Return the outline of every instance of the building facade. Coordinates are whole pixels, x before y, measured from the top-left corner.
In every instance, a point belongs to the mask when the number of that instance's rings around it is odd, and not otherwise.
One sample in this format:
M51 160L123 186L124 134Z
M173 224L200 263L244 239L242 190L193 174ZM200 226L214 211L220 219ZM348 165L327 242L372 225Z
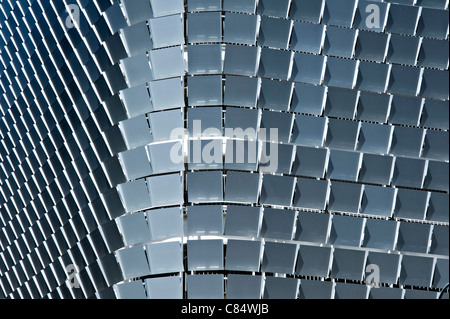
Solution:
M449 279L449 154L448 1L442 0L61 0L0 0L0 298L127 298L142 299L379 298L436 298Z

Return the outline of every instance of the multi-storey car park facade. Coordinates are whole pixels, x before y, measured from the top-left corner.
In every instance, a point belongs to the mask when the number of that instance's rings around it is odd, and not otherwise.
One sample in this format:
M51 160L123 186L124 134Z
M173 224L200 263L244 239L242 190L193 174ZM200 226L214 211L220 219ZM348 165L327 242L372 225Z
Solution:
M449 279L449 209L448 0L399 0L393 1L329 0L0 0L0 298L251 298L436 298ZM238 141L247 155L252 147L258 151L257 161L224 160L239 151ZM197 153L210 155L213 149L220 161L192 160ZM181 149L186 161L173 161L172 150ZM242 129L249 133L241 139L226 131ZM277 131L276 139L259 133L264 129ZM181 128L190 134L176 137L171 133ZM268 152L277 165L270 165L264 160ZM194 130L196 123L210 131Z

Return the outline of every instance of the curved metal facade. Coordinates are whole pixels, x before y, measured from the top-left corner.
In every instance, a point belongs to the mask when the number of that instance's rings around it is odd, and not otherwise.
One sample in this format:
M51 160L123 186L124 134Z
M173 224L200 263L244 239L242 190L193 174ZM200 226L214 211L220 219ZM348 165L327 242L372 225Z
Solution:
M448 0L365 1L361 0L0 0L0 298L229 298L435 298L449 278L449 209Z

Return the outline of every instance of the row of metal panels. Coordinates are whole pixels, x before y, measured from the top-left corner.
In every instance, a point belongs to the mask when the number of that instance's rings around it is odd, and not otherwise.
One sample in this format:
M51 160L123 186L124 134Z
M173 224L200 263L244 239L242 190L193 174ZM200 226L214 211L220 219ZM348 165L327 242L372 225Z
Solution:
M236 114L241 112L243 117L249 117L247 126L257 120L258 112L245 110L254 108L317 116L321 116L393 125L422 127L441 130L448 130L448 104L444 101L409 97L397 95L393 96L338 88L328 88L301 83L282 82L268 79L247 78L236 76L226 76L224 82L219 75L208 77L188 77L189 101L201 101L191 103L211 107L222 105L227 107L227 113L234 113L229 115L225 114L226 121L225 126L233 128L238 122L241 126L245 118L235 119ZM150 126L158 125L159 118L173 117L177 124L180 120L174 110L184 105L184 81L179 78L176 78L142 84L122 91L121 94L126 111L130 119L149 113ZM13 119L6 114L5 125L10 126L14 124ZM193 117L195 111L188 109L188 113ZM163 113L158 111L169 110L173 113ZM203 108L202 112L213 112ZM246 107L238 110L232 107ZM205 81L203 85L198 81ZM153 137L159 140L163 138Z
M308 17L313 18L314 16L318 18L323 14L325 19L330 19L331 14L334 18L330 20L345 20L345 17L352 21L357 7L363 7L367 3L375 3L380 5L383 9L389 6L387 4L394 3L393 7L402 5L439 9L447 9L447 4L445 0L401 0L393 1L389 0L361 1L350 0L346 1L330 0L323 1L303 0L283 0L279 1L271 0L264 0L260 1L252 0L226 0L222 1L218 0L187 0L187 10L195 12L214 11L225 11L249 13L255 13L282 18L288 18L308 21ZM152 15L156 17L184 12L184 8L180 0L167 1L159 0L150 0L150 4L143 1L134 3L132 0L128 0L123 2L127 10L127 14L134 23L139 19L138 15L142 10L141 17L147 17ZM321 12L324 5L326 8L326 14ZM312 20L309 22L316 22L316 20ZM395 7L392 13L394 15Z
M147 279L143 281L134 281L116 285L113 290L103 292L97 295L112 298L151 299L180 299L184 296L190 299L235 299L364 299L437 299L438 293L433 291L383 287L377 288L370 286L340 282L325 281L276 277L267 277L229 274L224 281L224 275L186 275L186 282L187 291L184 295L182 288L183 279L179 277L167 277Z
M235 138L268 141L280 143L345 150L376 154L386 154L443 161L448 161L448 132L440 130L411 127L406 123L418 122L420 112L413 117L412 109L404 109L403 118L401 107L392 106L390 118L399 119L406 124L398 125L373 123L368 121L356 121L351 118L345 120L340 117L345 114L352 118L354 113L359 118L363 117L367 119L386 118L386 110L382 109L383 105L375 104L350 104L343 103L339 105L338 101L333 100L336 107L325 108L326 116L316 116L273 111L230 107L226 107L224 115L222 107L212 106L204 108L190 108L186 110L189 137L184 135L185 121L183 117L183 112L178 109L141 115L122 121L119 126L124 145L129 149L133 149L150 144L185 138L215 138L223 136L230 138ZM436 111L435 116L444 115ZM11 168L4 172L10 174Z
M445 0L436 0L416 1L412 0L402 1L328 0L324 1L318 0L264 0L260 1L252 0L227 0L223 1L217 0L212 1L206 0L189 0L187 4L187 12L223 11L262 15L283 19L304 21L348 28L363 29L379 32L395 33L428 37L445 38L448 26L446 24L447 4ZM141 1L124 0L123 4L131 25L144 20L149 17L160 17L184 12L185 8L182 0L165 1L161 0ZM376 10L380 17L372 23L367 23L367 18ZM373 10L374 5L378 8Z
M226 277L220 274L203 275L186 275L186 291L183 291L183 279L178 276L162 277L121 283L95 293L91 298L112 299L181 299L186 297L190 299L239 299L437 299L439 292L427 290L392 288L388 286L378 287L350 283L290 278L269 276L228 274ZM67 286L60 286L48 296L53 299L73 298ZM18 293L14 293L15 297L23 297L28 298L39 295L38 291L29 292L23 289ZM442 297L448 298L448 293ZM81 293L78 298L84 298Z
M222 47L211 45L196 46L201 52L197 57L204 57L199 63L195 61L187 62L184 57L183 48L179 46L150 51L149 58L143 53L122 60L121 64L128 86L136 86L146 82L165 79L184 75L189 66L193 69L191 74L217 74L224 73L229 75L270 78L285 81L304 83L351 89L358 89L371 92L395 94L440 99L448 99L448 72L444 70L426 69L396 64L384 64L373 62L354 60L266 48L238 45L226 45L225 54L225 59L222 63ZM189 102L191 106L221 104L221 95L212 96L218 93L218 88L222 87L220 82L214 82L214 77L208 78L193 78L189 84L193 86ZM196 87L207 86L216 90L209 92Z
M258 169L262 172L296 175L308 177L324 178L348 181L357 181L375 184L390 185L444 191L448 191L448 181L445 177L445 173L448 169L448 163L442 162L397 156L384 156L379 154L349 150L318 148L321 143L318 138L316 147L312 143L307 146L280 144L273 142L237 140L226 138L208 138L200 140L190 140L185 144L180 140L141 146L134 149L120 154L120 162L123 166L128 181L148 176L185 170L184 164L188 164L188 170L203 170L220 169L254 171ZM183 151L189 154L186 159L177 153ZM373 139L379 138L379 134L373 134ZM14 189L9 189L11 194L15 193Z
M257 241L228 240L225 251L221 240L194 240L187 243L187 266L204 275L197 275L198 280L187 284L188 298L220 298L219 293L223 294L223 275L206 275L226 270L229 276L234 277L233 272L248 272L250 277L261 278L250 274L254 271L274 274L278 277L286 277L285 273L290 274L278 288L271 289L270 297L281 296L285 298L297 298L297 289L293 289L287 296L284 289L280 289L300 281L292 276L313 279L316 284L325 278L333 278L338 284L344 280L354 281L356 291L365 288L374 271L378 274L373 280L388 289L389 285L398 285L405 290L414 289L407 293L408 298L416 295L424 297L418 287L441 288L448 280L448 259L444 259L353 250L338 248L332 249L325 247L287 244L265 241L264 252L257 247L262 245ZM72 258L79 261L81 257L80 252L72 251L70 256L64 255L27 281L26 276L35 260L22 268L16 268L19 280L9 274L0 278L0 283L6 296L10 294L15 298L91 298L95 296L103 298L113 298L112 285L118 298L136 298L139 287L143 288L141 280L133 281L138 278L151 276L152 280L147 279L149 298L179 298L183 293L178 276L184 270L182 246L180 242L165 242L127 248L108 255L89 265L76 264L84 269L73 275L81 287L70 287L71 278L67 278L66 272ZM258 294L250 296L249 291L237 289L248 298L261 298ZM428 291L431 298L436 298L437 291ZM313 295L317 298L330 298L325 295ZM222 278L222 284L218 284L217 276ZM272 285L266 283L266 289ZM201 280L206 280L202 285Z
M285 50L298 51L314 54L321 54L346 58L354 57L360 60L365 60L443 69L447 69L448 59L448 50L445 39L435 39L385 33L377 33L355 29L313 24L305 22L286 20L261 16L236 13L191 13L187 14L187 40L184 35L184 26L183 19L178 15L148 20L149 30L145 21L123 28L122 33L129 52L133 55L152 49L158 49L169 46L184 44L222 42L276 48ZM190 52L196 50L194 45ZM441 49L437 53L435 49Z
M177 208L155 210L123 216L117 219L119 229L124 238L124 246L130 246L150 242L156 242L173 238L179 238L197 236L226 236L230 238L241 237L248 239L255 238L263 238L275 240L293 240L303 242L341 246L362 247L387 251L398 251L422 254L426 253L444 256L448 255L448 232L446 226L432 225L348 216L268 208L261 209L257 207L243 206L228 206L225 219L222 206L208 205L206 206L189 206L187 210L187 218L183 220L181 211Z
M229 171L226 175L221 171L200 171L186 173L187 201L194 204L203 203L217 203L224 202L291 207L321 211L325 210L344 213L358 213L388 218L393 217L408 219L425 220L448 223L448 215L445 211L448 207L448 201L445 193L429 192L372 185L368 185L339 181L332 181L265 174L238 172ZM119 185L119 194L127 212L135 212L153 208L183 204L185 183L183 177L179 173L152 177Z
M381 124L391 124L395 126L421 127L440 130L448 130L448 104L444 101L397 95L386 95L369 92L330 87L329 88L302 83L283 82L269 79L250 78L228 75L223 78L219 76L191 77L187 78L188 94L188 102L194 106L203 106L212 107L220 105L226 107L235 113L241 112L251 119L258 114L254 111L249 111L245 109L259 109L288 112L298 114L355 120L363 122L375 122ZM176 117L175 109L184 106L184 80L179 78L173 78L164 80L145 83L121 91L121 95L126 112L130 120L149 113L150 126L157 125L155 117ZM6 115L5 125L11 126L14 122L10 116ZM161 111L173 111L173 113L157 114ZM227 128L233 125L236 119L230 123L226 123ZM247 108L242 110L236 110L230 107Z
M167 274L188 271L237 271L270 273L342 279L361 281L365 280L370 267L376 265L380 283L413 286L442 288L448 280L448 275L445 270L448 265L448 259L436 259L428 257L387 253L383 253L372 251L300 245L278 242L265 241L263 245L261 241L228 240L225 246L222 239L212 240L187 240L187 267L183 263L183 245L179 242L154 243L143 246L136 246L122 249L116 252L116 257L121 269L124 280L155 275Z
M223 228L226 236L247 238L227 240L225 260L223 240L189 240L187 246L187 269L197 271L214 271L219 270L271 272L339 278L358 280L365 265L375 264L380 267L385 261L384 275L391 274L394 282L399 278L404 285L428 286L432 277L436 288L441 285L440 278L445 281L446 272L441 267L437 277L432 256L426 257L425 252L444 256L448 255L448 233L445 226L430 227L426 225L335 215L332 219L326 214L298 212L268 209L262 215L258 208L229 205L224 223L222 207L212 206L193 206L188 209L187 223L183 224L181 211L177 209L149 211L146 216L140 213L124 216L103 226L87 236L77 244L77 237L82 236L83 223L81 219L75 220L51 237L22 260L19 253L27 247L11 245L1 256L0 269L3 275L2 284L7 293L19 287L29 287L34 276L46 278L51 291L65 282L64 268L73 263L82 270L80 277L86 290L94 283L97 292L106 286L105 280L111 285L123 280L143 276L184 271L183 254L180 242L162 243L168 239L197 236L222 236ZM386 252L394 249L402 251L403 277L398 272L400 255ZM299 249L296 243L273 242L270 238L288 240L292 238L301 242ZM267 237L263 250L261 240L248 241L253 237ZM334 245L334 267L330 260L330 244ZM121 267L117 269L115 255L108 255L108 250L117 251L117 259ZM304 241L318 244L327 243L325 247L303 245ZM101 235L105 238L107 247L100 244ZM363 250L349 250L350 246L366 248ZM147 242L145 250L139 244ZM78 234L70 233L73 226ZM427 266L430 272L422 272ZM40 235L37 229L33 236ZM67 239L70 243L64 245Z
M225 221L221 206L191 206L187 214L187 222L183 222L181 211L175 208L159 210L123 216L117 220L118 226L114 221L101 226L101 232L105 238L108 249L116 248L177 238L196 236L226 236L230 238L239 237L243 239L264 238L271 240L292 240L317 244L353 247L362 247L370 250L389 251L393 250L422 255L426 253L444 256L448 255L448 234L446 226L422 224L346 216L307 212L299 212L266 208L263 213L257 208L242 206L228 206ZM38 224L47 231L41 233L39 227L31 227L32 233L26 233L26 243L22 237L8 245L7 237L2 237L2 245L6 248L1 253L0 270L3 274L11 270L14 265L36 253L41 256L44 267L67 249L77 249L77 236L81 237L85 230L81 218L74 218L66 225L49 237L45 244L36 245L32 238L48 237L51 232L51 225L42 222ZM99 243L94 243L94 249L88 245L90 241L101 239L100 234L96 230L80 241L86 265L90 263L95 252L100 258L106 249L100 249ZM34 269L43 268L38 262Z

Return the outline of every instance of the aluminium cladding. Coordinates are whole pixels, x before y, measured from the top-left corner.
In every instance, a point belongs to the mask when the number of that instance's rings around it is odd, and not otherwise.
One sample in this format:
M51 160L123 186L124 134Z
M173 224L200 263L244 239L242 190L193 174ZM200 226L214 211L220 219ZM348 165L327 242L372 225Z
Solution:
M251 298L435 298L449 280L449 94L448 0L399 0L393 1L329 0L0 0L0 298ZM199 160L173 161L172 149L193 144L196 139L208 150L219 150L219 161ZM224 160L238 148L238 139L226 129L251 131L242 144L245 154L254 149L273 152L275 165L269 165L262 154L253 161ZM189 131L187 138L174 138L172 133L178 129ZM278 131L276 139L259 134L264 129ZM196 123L216 134L196 131ZM369 276L380 284L369 284Z

